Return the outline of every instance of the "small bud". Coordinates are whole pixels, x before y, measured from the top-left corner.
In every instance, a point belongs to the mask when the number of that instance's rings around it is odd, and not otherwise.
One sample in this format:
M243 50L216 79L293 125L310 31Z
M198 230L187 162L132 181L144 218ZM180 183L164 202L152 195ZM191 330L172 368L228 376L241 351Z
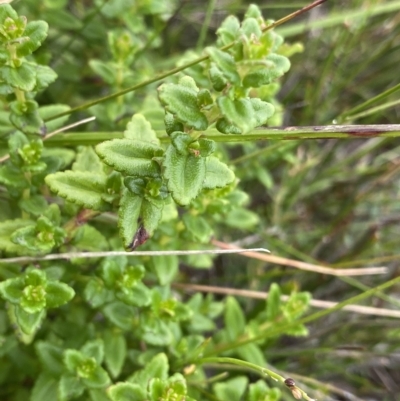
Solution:
M285 385L290 388L295 386L295 381L291 378L287 378L284 382Z

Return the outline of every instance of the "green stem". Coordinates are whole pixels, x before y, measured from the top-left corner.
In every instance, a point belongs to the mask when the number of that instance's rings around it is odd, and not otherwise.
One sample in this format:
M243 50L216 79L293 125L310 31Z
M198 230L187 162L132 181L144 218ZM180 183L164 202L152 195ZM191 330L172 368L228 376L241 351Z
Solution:
M282 376L271 370L254 364L249 362L233 358L227 357L206 357L196 361L196 364L208 364L212 363L223 364L236 365L244 368L253 370L259 373L263 376L268 375L274 380L279 382L284 383L286 379ZM306 400L315 401L307 395L308 394L296 386L291 387L285 385L290 388L293 393L294 387L302 396Z
M233 358L227 357L205 357L207 358L202 358L196 361L196 364L203 364L212 363L227 364L236 365L251 369L263 375L267 375L276 381L283 383L285 380L285 378L276 373L271 370L259 366L249 362Z
M205 55L183 65L172 69L164 73L162 73L153 78L147 80L110 95L105 96L68 110L64 112L56 114L46 119L45 121L50 121L66 115L69 115L75 112L87 109L98 104L118 97L128 93L132 92L168 77L184 70L192 66L200 63L208 59L209 55ZM264 28L263 32L271 30L302 14L323 3L328 0L317 0L307 6L288 15L272 23ZM239 41L235 41L220 48L220 50L225 51L234 46Z
M397 277L371 289L364 292L339 303L332 307L312 314L294 322L290 322L278 328L269 328L259 335L248 338L241 339L235 343L232 343L225 345L215 347L212 351L207 353L207 355L215 355L229 350L234 349L246 344L251 343L268 338L281 335L289 330L295 325L306 324L330 314L341 309L345 306L351 304L355 304L362 300L372 296L379 292L400 282L400 277Z
M206 14L204 20L196 47L199 52L202 47L203 47L207 33L211 20L212 15L216 4L216 0L209 0L208 5L206 12Z
M243 142L252 141L275 140L326 139L368 139L372 137L400 137L400 125L356 125L340 126L335 125L331 126L291 127L267 128L258 128L247 134L239 135L227 135L221 134L215 129L210 129L205 132L203 137L211 139L217 142ZM70 132L52 137L45 141L46 146L61 146L94 145L107 140L118 138L123 138L123 132L92 132L88 133L76 132ZM162 142L167 143L171 140L165 135L165 131L155 131Z

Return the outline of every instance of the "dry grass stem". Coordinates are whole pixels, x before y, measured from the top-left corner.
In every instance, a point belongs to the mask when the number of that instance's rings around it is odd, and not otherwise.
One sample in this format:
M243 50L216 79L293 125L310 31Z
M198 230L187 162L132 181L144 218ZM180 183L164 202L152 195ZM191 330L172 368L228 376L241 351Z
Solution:
M245 253L245 256L264 261L270 263L274 263L279 265L288 266L311 272L337 276L357 276L381 274L387 273L388 269L384 267L357 268L351 269L341 269L331 268L314 264L299 261L282 257L257 253L257 252L250 251ZM213 245L222 249L240 249L233 245L215 240L210 241Z

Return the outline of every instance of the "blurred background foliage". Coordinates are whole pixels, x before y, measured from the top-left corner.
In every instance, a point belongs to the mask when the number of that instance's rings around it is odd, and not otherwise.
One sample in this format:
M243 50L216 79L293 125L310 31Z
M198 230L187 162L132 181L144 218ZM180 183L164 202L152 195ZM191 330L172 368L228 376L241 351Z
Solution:
M333 140L275 141L227 146L222 149L232 161L242 189L250 196L249 209L258 215L257 224L237 224L237 228L220 230L218 239L246 246L265 246L277 255L339 267L388 266L387 276L368 276L354 279L325 276L243 258L226 256L215 259L212 269L194 271L189 263L182 268L182 281L264 291L274 282L278 282L286 294L295 289L312 292L314 298L340 301L398 275L400 255L398 251L400 211L399 203L400 139L365 138ZM49 37L35 56L37 62L50 65L60 77L38 100L41 104L63 103L75 106L141 82L191 57L187 49L196 49L200 53L205 46L215 42L215 31L226 16L232 13L241 17L250 2L239 0L169 0L165 1L127 0L26 0L13 2L13 6L30 20L42 19L50 23ZM400 1L370 0L328 0L325 4L277 29L288 43L298 43L303 50L291 56L292 67L282 80L279 97L282 107L278 122L285 126L304 126L334 124L395 124L399 118L398 91L381 96L399 83L400 37ZM398 320L340 311L309 326L310 336L297 339L284 337L267 352L268 362L280 369L331 384L342 394L323 399L350 400L357 398L346 397L347 390L364 400L396 400L400 389L399 359L400 333ZM157 83L117 99L91 108L90 113L98 118L81 131L122 131L133 112L143 112L157 130L163 128L163 115L156 99ZM252 1L259 5L266 18L277 19L305 5L307 1L281 0ZM400 306L399 288L393 287L383 296L368 300L368 305L396 309ZM260 308L261 302L243 298L241 302L250 317ZM358 112L345 114L350 110L377 96L377 101ZM76 120L87 116L87 112L78 112L71 117ZM64 146L80 144L65 141ZM129 55L124 54L124 48L130 49Z

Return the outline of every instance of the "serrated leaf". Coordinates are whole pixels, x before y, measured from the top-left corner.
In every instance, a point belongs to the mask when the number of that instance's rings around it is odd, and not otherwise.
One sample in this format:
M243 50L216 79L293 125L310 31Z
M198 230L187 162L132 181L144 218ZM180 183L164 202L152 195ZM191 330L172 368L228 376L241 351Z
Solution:
M40 47L41 44L47 36L48 26L47 22L43 21L32 21L27 24L24 32L24 36L28 37L28 40L24 41L17 46L17 53L18 57L24 57L30 54Z
M6 300L12 303L18 303L23 294L23 292L25 285L23 277L17 277L15 278L11 278L4 281L0 282L0 295Z
M208 189L222 188L232 183L235 179L235 175L231 169L224 163L220 161L217 157L209 156L206 161L206 172L205 179L203 184L203 188Z
M11 111L10 116L10 120L13 125L19 130L27 134L45 134L45 125L38 112L38 103L32 100L27 100L24 102L16 100L17 101L10 102L9 105Z
M250 101L254 111L255 115L255 127L257 127L266 123L269 118L274 114L275 110L274 106L270 103L261 100L257 98L251 98Z
M255 113L251 103L250 99L246 98L235 99L233 100L227 96L221 96L217 99L217 103L221 113L228 122L236 126L240 130L242 134L248 132L256 126Z
M160 174L160 168L158 164L154 159L156 157L163 156L163 149L153 143L134 139L115 139L113 140L104 142L96 146L96 151L105 163L112 167L116 170L133 176L144 177L158 177Z
M35 66L36 72L36 84L34 90L36 92L41 91L45 89L52 83L56 80L58 76L57 75L55 71L51 68L43 65L38 64Z
M228 16L222 23L220 27L217 30L217 34L219 38L223 45L226 45L231 43L238 39L240 35L240 23L237 17L233 16Z
M9 309L10 313L14 314L16 323L17 323L19 329L25 334L29 336L35 334L40 327L46 315L46 310L41 310L40 312L32 313L27 312L19 306L10 305Z
M145 390L140 385L131 383L118 383L108 388L107 392L109 396L112 401L143 401L147 399L147 394Z
M129 248L138 229L139 225L138 219L140 215L143 198L136 195L125 189L122 196L118 213L119 217L118 222L120 236L122 239L125 248Z
M288 58L284 56L272 53L267 56L263 61L259 60L256 65L253 63L250 71L243 79L243 85L246 87L258 87L269 84L280 77L290 69L290 62Z
M75 291L69 286L67 284L56 281L51 281L47 283L46 290L46 308L55 308L65 304L69 302L75 295Z
M259 216L255 213L247 209L241 208L234 208L226 214L225 219L224 217L223 223L229 226L244 230L249 230L259 223Z
M98 174L85 172L66 171L48 175L45 180L51 190L69 201L85 208L102 211L108 209L108 204L103 200L102 195L105 191L106 181L106 176Z
M28 92L32 91L35 87L36 83L36 67L32 64L27 62L23 62L19 67L15 67L8 65L3 65L0 69L0 73L3 80L8 84L23 91Z
M198 195L202 188L203 182L205 178L206 168L206 159L202 157L197 157L193 154L183 155L178 152L172 145L166 151L164 163L165 171L165 176L168 180L168 189L171 191L173 199L180 205L187 205Z
M27 251L26 248L16 244L11 241L11 235L17 230L26 226L35 223L31 220L19 219L13 220L7 220L0 223L0 250L10 253L26 255L34 253L31 251Z
M224 318L225 325L229 340L233 342L237 340L239 336L243 334L245 329L246 322L244 314L240 305L236 299L229 295L226 299L226 303L225 307Z
M236 64L234 58L230 54L219 49L214 47L206 47L206 52L219 69L224 75L231 84L236 85L240 85L240 77L236 69Z
M125 359L127 355L127 345L126 340L124 335L118 331L109 330L105 332L104 337L105 364L111 375L114 378L118 377L121 372Z
M214 90L218 91L222 91L226 86L228 82L228 81L222 71L213 63L211 63L211 65L208 71L209 77Z
M183 77L178 84L167 83L162 85L158 88L160 101L165 105L167 111L173 114L184 124L194 128L194 129L199 131L207 129L208 125L208 121L204 113L202 113L198 104L197 99L198 89L194 81L191 77Z
M58 382L50 372L42 372L36 380L31 393L30 401L53 401L57 399Z
M140 197L127 190L125 190L121 199L119 211L119 217L118 224L120 231L120 235L123 241L125 248L130 249L134 249L145 241L153 234L161 219L162 215L163 203L160 206L149 201L146 198Z
M141 114L137 113L133 115L133 116L130 122L128 123L127 128L124 132L124 137L128 139L136 139L141 141L150 142L159 146L160 142L155 132L152 128L150 122Z

